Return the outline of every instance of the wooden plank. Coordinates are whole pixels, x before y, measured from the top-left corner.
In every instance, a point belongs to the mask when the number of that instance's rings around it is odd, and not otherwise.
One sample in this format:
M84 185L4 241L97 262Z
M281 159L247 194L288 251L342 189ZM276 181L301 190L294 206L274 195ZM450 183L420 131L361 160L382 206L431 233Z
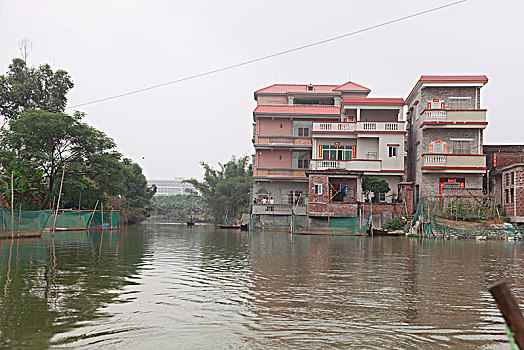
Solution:
M488 289L494 298L507 324L514 336L516 342L520 349L524 349L524 318L516 300L509 288L506 282L500 282Z

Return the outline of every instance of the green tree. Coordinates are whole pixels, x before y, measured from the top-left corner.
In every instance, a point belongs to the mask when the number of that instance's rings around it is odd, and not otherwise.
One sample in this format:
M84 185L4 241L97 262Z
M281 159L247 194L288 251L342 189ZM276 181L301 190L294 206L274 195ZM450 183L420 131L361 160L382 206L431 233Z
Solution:
M187 180L186 182L191 183L201 193L210 215L214 217L217 222L225 218L235 218L243 212L249 211L249 193L253 185L252 166L249 162L249 157L245 156L237 159L234 155L229 162L223 164L219 163L220 169L214 169L204 162L200 163L205 170L203 181L198 181L194 179Z
M81 121L85 114L79 112L69 115L64 112L67 102L67 94L74 85L67 72L60 70L53 71L47 63L36 68L27 66L25 60L16 58L10 65L6 74L0 76L0 116L4 116L4 125L0 129L0 206L10 206L11 192L11 174L14 174L15 206L21 205L27 210L47 208L58 194L63 165L67 164L64 180L62 208L75 208L92 209L98 200L107 205L105 208L121 209L125 221L132 223L143 220L148 214L149 202L156 189L148 187L140 166L127 159L122 159L113 140L100 131Z
M34 109L43 110L56 113L64 111L67 103L67 94L74 85L70 77L66 71L62 70L53 71L49 64L44 64L38 67L28 67L23 59L15 58L9 66L6 75L0 75L0 115L9 120L19 118L25 109Z
M109 194L114 194L118 192L109 182L110 178L119 174L117 165L121 155L115 151L115 143L103 133L82 122L83 113L76 113L72 116L62 113L55 113L39 110L30 110L25 112L18 118L9 120L9 128L1 131L0 138L0 155L3 160L2 165L9 175L12 170L25 179L36 190L40 209L45 209L56 194L57 187L64 163L68 164L68 181L71 186L74 180L78 185L84 176L97 183L97 185ZM112 167L104 167L105 163L99 164L101 159L111 163Z
M123 159L123 171L122 196L111 198L111 203L114 208L121 211L123 217L123 221L129 224L132 224L140 222L146 219L151 210L150 206L151 200L156 191L156 186L148 187L146 178L143 174L140 166L128 159Z
M372 191L375 195L374 202L378 201L377 197L378 193L386 193L390 191L389 185L384 179L380 179L376 177L364 176L362 183L362 191L367 197Z

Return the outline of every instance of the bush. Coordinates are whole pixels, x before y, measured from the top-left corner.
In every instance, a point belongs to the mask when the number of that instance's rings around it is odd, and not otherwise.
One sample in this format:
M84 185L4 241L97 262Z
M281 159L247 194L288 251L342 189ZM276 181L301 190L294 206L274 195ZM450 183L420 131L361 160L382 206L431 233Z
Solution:
M394 217L385 224L383 225L383 229L385 229L389 231L401 230L404 229L404 220L402 217L398 216Z

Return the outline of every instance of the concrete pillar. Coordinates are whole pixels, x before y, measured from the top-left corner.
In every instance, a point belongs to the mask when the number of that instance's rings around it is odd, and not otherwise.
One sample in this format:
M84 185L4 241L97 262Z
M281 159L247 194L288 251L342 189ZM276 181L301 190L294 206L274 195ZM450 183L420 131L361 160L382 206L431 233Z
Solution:
M293 105L294 103L294 96L288 96L288 105Z
M334 106L339 107L340 107L341 97L334 97Z
M360 121L360 107L358 107L357 110L356 121Z

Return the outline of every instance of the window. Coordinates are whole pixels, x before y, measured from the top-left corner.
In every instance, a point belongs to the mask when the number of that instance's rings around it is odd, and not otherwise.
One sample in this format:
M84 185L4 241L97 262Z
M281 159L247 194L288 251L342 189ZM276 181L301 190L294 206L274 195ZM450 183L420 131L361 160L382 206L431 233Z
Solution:
M510 185L509 175L511 174L507 173L506 172L505 177L506 186Z
M511 188L510 191L510 203L514 203L514 188Z
M469 97L450 97L450 108L453 109L470 109L469 105L471 98Z
M314 184L314 194L317 195L321 195L322 193L322 184Z
M344 146L342 145L338 147L333 145L322 145L322 159L339 160L348 160L353 159L353 146Z
M309 128L303 127L299 127L298 130L298 136L301 137L309 137Z
M385 202L386 200L386 193L378 193L378 201L381 202Z
M310 131L312 127L312 121L293 121L292 128L293 126L293 136L298 137L310 137Z
M388 146L388 151L389 157L397 157L398 147L399 146Z
M470 146L470 141L468 140L453 140L453 154L469 154L471 153Z
M302 193L302 191L290 191L287 193L288 203L288 204L295 205L300 204L304 204L304 197Z
M514 178L515 180L514 172L511 172L510 178L511 180L511 185L514 185Z
M510 203L509 200L509 190L507 189L505 189L505 193L506 203Z
M297 169L309 169L309 161L311 157L311 152L309 151L293 151L292 154L292 168Z

